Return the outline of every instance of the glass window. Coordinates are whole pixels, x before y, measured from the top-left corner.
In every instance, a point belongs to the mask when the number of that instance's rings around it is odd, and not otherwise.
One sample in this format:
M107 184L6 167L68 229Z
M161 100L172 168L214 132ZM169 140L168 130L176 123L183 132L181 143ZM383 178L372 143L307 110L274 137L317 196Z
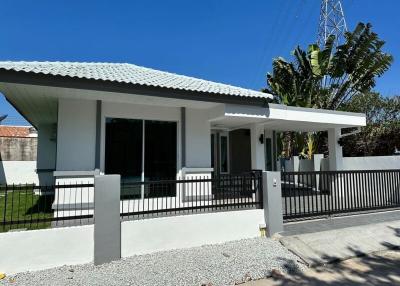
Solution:
M141 180L142 174L142 159L143 125L142 120L136 120L112 118L106 118L105 167L105 174L120 174L122 183L121 196L127 196L135 198L141 198L141 187L123 187L124 183L136 182Z
M121 174L121 197L126 198L142 198L142 188L144 191L144 197L176 196L176 191L175 184L150 184L143 188L140 184L136 186L128 183L143 181L152 181L170 179L176 179L177 151L177 122L152 121L134 120L128 119L106 118L105 174Z
M220 149L221 155L220 153L221 163L220 162L221 169L221 173L227 173L228 171L228 140L227 136L221 136L220 139L221 140L220 145Z
M176 178L177 152L177 126L176 122L156 121L145 121L145 150L144 169L145 181L150 181L170 179L175 180ZM175 184L151 184L145 191L145 197L175 196Z
M215 135L213 134L211 134L211 168L214 168L214 162L215 158L214 155L215 157L214 152L215 152L214 149L214 145Z
M272 171L273 168L272 163L273 165L272 150L272 142L271 138L265 138L265 170L268 171Z

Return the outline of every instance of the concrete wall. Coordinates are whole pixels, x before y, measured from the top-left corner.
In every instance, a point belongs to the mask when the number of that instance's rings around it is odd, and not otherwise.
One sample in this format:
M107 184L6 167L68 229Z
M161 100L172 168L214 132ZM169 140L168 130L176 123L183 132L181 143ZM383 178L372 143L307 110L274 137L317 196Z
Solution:
M369 156L365 157L343 157L343 170L381 170L396 169L400 169L400 156ZM321 170L324 171L329 170L329 163L328 158L324 158L321 162Z
M52 172L55 168L56 152L56 126L52 124L38 126L38 137L13 138L5 137L0 137L0 147L1 151L0 168L0 184L32 184L30 183L45 185L53 184L54 180Z
M0 137L0 161L35 161L37 154L37 137Z
M58 114L57 143L57 155L56 170L93 170L95 165L95 152L96 130L96 101L67 99L59 99Z
M400 156L372 156L368 157L343 157L343 170L375 170L396 169L400 169Z
M122 257L173 249L193 247L209 244L217 243L260 236L259 225L264 223L264 211L261 209L254 210L234 211L217 213L201 214L160 218L123 222L121 227L122 235L121 237Z
M0 233L0 271L8 275L24 271L33 271L65 265L69 265L89 263L93 261L93 225L88 226L69 227L54 229L48 229L27 231Z
M39 180L38 175L36 172L36 161L0 161L0 184L39 184Z
M343 157L343 170L381 170L396 169L400 169L400 156L371 156L367 157ZM327 171L329 170L329 158L323 158L316 161L316 165L320 161L320 165L314 167L314 160L299 160L298 167L294 162L293 157L289 160L285 160L285 170L290 172L295 171L312 171L316 170Z
M208 120L208 114L205 110L188 108L186 110L186 167L211 167L211 153L210 124Z

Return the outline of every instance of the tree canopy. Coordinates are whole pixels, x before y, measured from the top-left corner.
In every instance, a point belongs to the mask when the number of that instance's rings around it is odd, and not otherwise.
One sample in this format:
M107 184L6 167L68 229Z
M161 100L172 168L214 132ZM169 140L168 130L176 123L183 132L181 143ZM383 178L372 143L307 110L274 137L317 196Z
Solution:
M359 94L353 97L354 98L341 108L344 110L354 112L360 112L366 114L367 122L367 126L363 128L360 133L349 138L345 138L343 149L344 155L349 156L387 155L392 155L396 148L400 150L400 96L384 97L374 91L373 93Z
M330 35L323 47L311 43L305 51L298 45L292 53L293 61L288 61L281 57L274 59L272 73L267 73L267 88L263 90L275 95L275 101L286 105L335 110L339 109L349 111L368 112L372 114L369 119L375 126L386 122L389 118L377 119L386 116L399 116L399 110L388 113L389 105L397 108L398 97L392 101L386 101L370 92L376 85L376 78L384 74L389 68L394 58L382 50L385 42L379 38L377 34L373 32L371 24L359 23L353 31L345 33L345 42L334 48L335 37ZM321 151L321 147L326 148L326 135L319 133L309 134L300 136L286 133L282 138L282 144L287 156L297 153L302 153L310 157L315 150ZM361 110L373 105L363 105L369 100L376 104L376 109L366 110ZM385 102L385 108L379 106ZM299 149L291 151L295 148Z
M276 101L288 105L329 109L337 109L343 104L349 101L356 94L369 92L376 85L376 78L382 75L390 66L393 60L392 56L382 51L385 42L379 38L377 34L373 32L370 24L359 23L354 30L345 34L345 43L334 48L334 35L328 38L322 49L316 44L309 45L306 52L298 46L292 53L294 60L290 62L282 58L273 59L273 72L267 74L267 80L268 86L266 90L276 96Z

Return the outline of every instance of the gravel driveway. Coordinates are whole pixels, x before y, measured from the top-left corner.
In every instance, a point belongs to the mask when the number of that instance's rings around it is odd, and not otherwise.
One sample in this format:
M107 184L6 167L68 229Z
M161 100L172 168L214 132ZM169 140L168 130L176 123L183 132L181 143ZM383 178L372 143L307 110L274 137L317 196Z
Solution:
M66 266L42 271L22 273L5 278L1 283L5 285L115 285L161 286L174 285L231 285L250 279L257 279L269 276L273 268L286 272L295 272L300 270L302 266L297 262L297 258L283 247L279 242L266 238L255 238L213 245L177 250L167 251L138 256L134 256L111 263L98 266L91 264L72 266Z

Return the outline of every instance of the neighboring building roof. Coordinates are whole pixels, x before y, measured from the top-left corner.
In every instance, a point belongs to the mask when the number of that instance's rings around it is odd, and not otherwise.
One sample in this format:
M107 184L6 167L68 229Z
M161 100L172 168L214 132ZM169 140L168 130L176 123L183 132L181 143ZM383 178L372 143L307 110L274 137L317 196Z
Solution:
M88 63L66 62L15 62L5 61L0 63L0 70L3 70L59 76L112 82L125 83L142 86L168 88L169 89L191 91L243 97L261 98L272 99L272 95L258 91L242 88L234 86L176 74L143 67L126 63Z
M12 126L0 125L0 137L37 137L37 133L35 129L31 126Z

